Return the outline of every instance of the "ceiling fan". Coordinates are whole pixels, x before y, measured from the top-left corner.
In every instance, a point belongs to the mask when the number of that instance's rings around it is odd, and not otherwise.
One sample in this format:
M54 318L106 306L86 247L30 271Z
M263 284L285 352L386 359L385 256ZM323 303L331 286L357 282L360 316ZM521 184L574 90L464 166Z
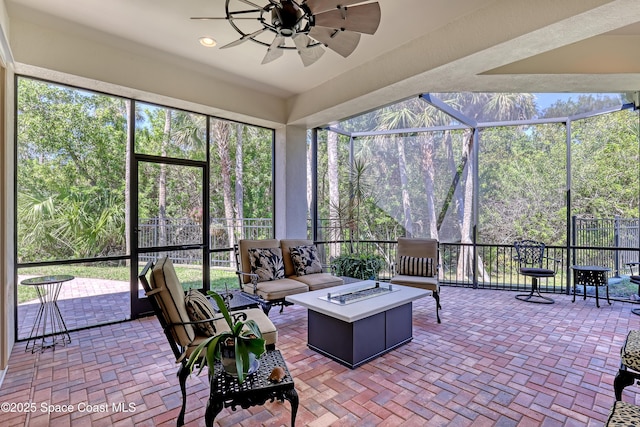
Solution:
M267 47L267 51L261 63L266 64L282 56L285 50L297 50L305 67L315 63L325 52L323 45L346 58L354 51L358 44L362 33L372 35L376 32L379 25L381 14L378 2L367 2L367 0L269 0L265 6L261 6L250 0L225 0L225 17L191 17L195 20L208 20L215 19L226 20L240 34L240 38L220 48L222 49L237 46L249 40ZM286 46L289 39L294 46ZM274 34L273 40L268 38Z

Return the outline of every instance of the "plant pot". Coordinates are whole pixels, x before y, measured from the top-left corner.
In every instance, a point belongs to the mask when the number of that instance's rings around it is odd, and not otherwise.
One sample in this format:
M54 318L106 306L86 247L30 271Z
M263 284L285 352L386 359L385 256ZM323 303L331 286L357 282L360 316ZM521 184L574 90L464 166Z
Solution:
M235 354L235 348L232 346L221 346L221 362L225 373L234 377L238 377ZM260 363L256 358L253 353L249 353L249 367L248 371L244 372L245 378L258 370Z

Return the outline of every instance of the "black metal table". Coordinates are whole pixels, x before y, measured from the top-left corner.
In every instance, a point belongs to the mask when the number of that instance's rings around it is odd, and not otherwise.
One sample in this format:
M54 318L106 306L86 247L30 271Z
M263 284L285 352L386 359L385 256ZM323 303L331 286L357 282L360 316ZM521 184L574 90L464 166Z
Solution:
M260 305L258 299L252 297L248 294L239 290L232 291L222 292L220 294L224 301L229 311L233 311L242 310L250 308L258 308ZM219 311L217 306L214 302L213 307L216 312Z
M37 292L40 304L30 335L28 339L25 351L29 350L33 353L37 350L42 351L47 348L55 348L57 344L65 345L71 341L67 328L57 303L61 288L63 283L74 279L74 276L68 275L52 275L50 276L35 277L21 281L21 285L30 286L34 286Z
M260 357L260 366L256 372L248 376L241 385L236 378L224 373L221 363L217 362L213 373L210 377L210 395L205 414L205 423L207 427L212 427L215 418L224 407L231 407L234 411L238 405L244 409L277 399L281 401L288 400L291 405L291 425L294 426L299 402L293 379L280 352L276 350L269 350ZM286 377L279 383L271 382L268 378L272 371L277 365L285 369Z
M583 284L583 300L586 300L587 286L595 286L595 291L596 305L599 309L599 292L598 290L600 286L605 286L606 292L606 298L609 305L611 305L611 302L609 298L608 279L608 275L607 273L611 271L611 268L600 266L595 266L591 265L587 266L575 265L571 267L574 273L573 288L573 297L572 302L575 302L577 284Z

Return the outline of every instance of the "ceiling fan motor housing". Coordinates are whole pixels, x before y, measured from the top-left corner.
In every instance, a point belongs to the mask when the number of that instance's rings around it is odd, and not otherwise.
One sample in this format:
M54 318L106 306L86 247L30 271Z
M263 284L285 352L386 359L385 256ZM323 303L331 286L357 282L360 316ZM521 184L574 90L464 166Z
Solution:
M274 6L271 12L272 24L277 30L280 35L286 37L291 37L300 31L300 25L301 19L306 13L301 9L292 1L282 0L279 6Z

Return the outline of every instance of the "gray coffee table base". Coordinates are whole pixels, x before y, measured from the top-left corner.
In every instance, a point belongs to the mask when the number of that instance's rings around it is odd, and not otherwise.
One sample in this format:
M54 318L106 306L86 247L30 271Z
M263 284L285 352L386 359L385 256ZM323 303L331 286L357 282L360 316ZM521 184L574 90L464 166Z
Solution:
M408 303L353 322L346 322L312 310L308 310L308 347L352 369L361 365L412 340L412 303Z

